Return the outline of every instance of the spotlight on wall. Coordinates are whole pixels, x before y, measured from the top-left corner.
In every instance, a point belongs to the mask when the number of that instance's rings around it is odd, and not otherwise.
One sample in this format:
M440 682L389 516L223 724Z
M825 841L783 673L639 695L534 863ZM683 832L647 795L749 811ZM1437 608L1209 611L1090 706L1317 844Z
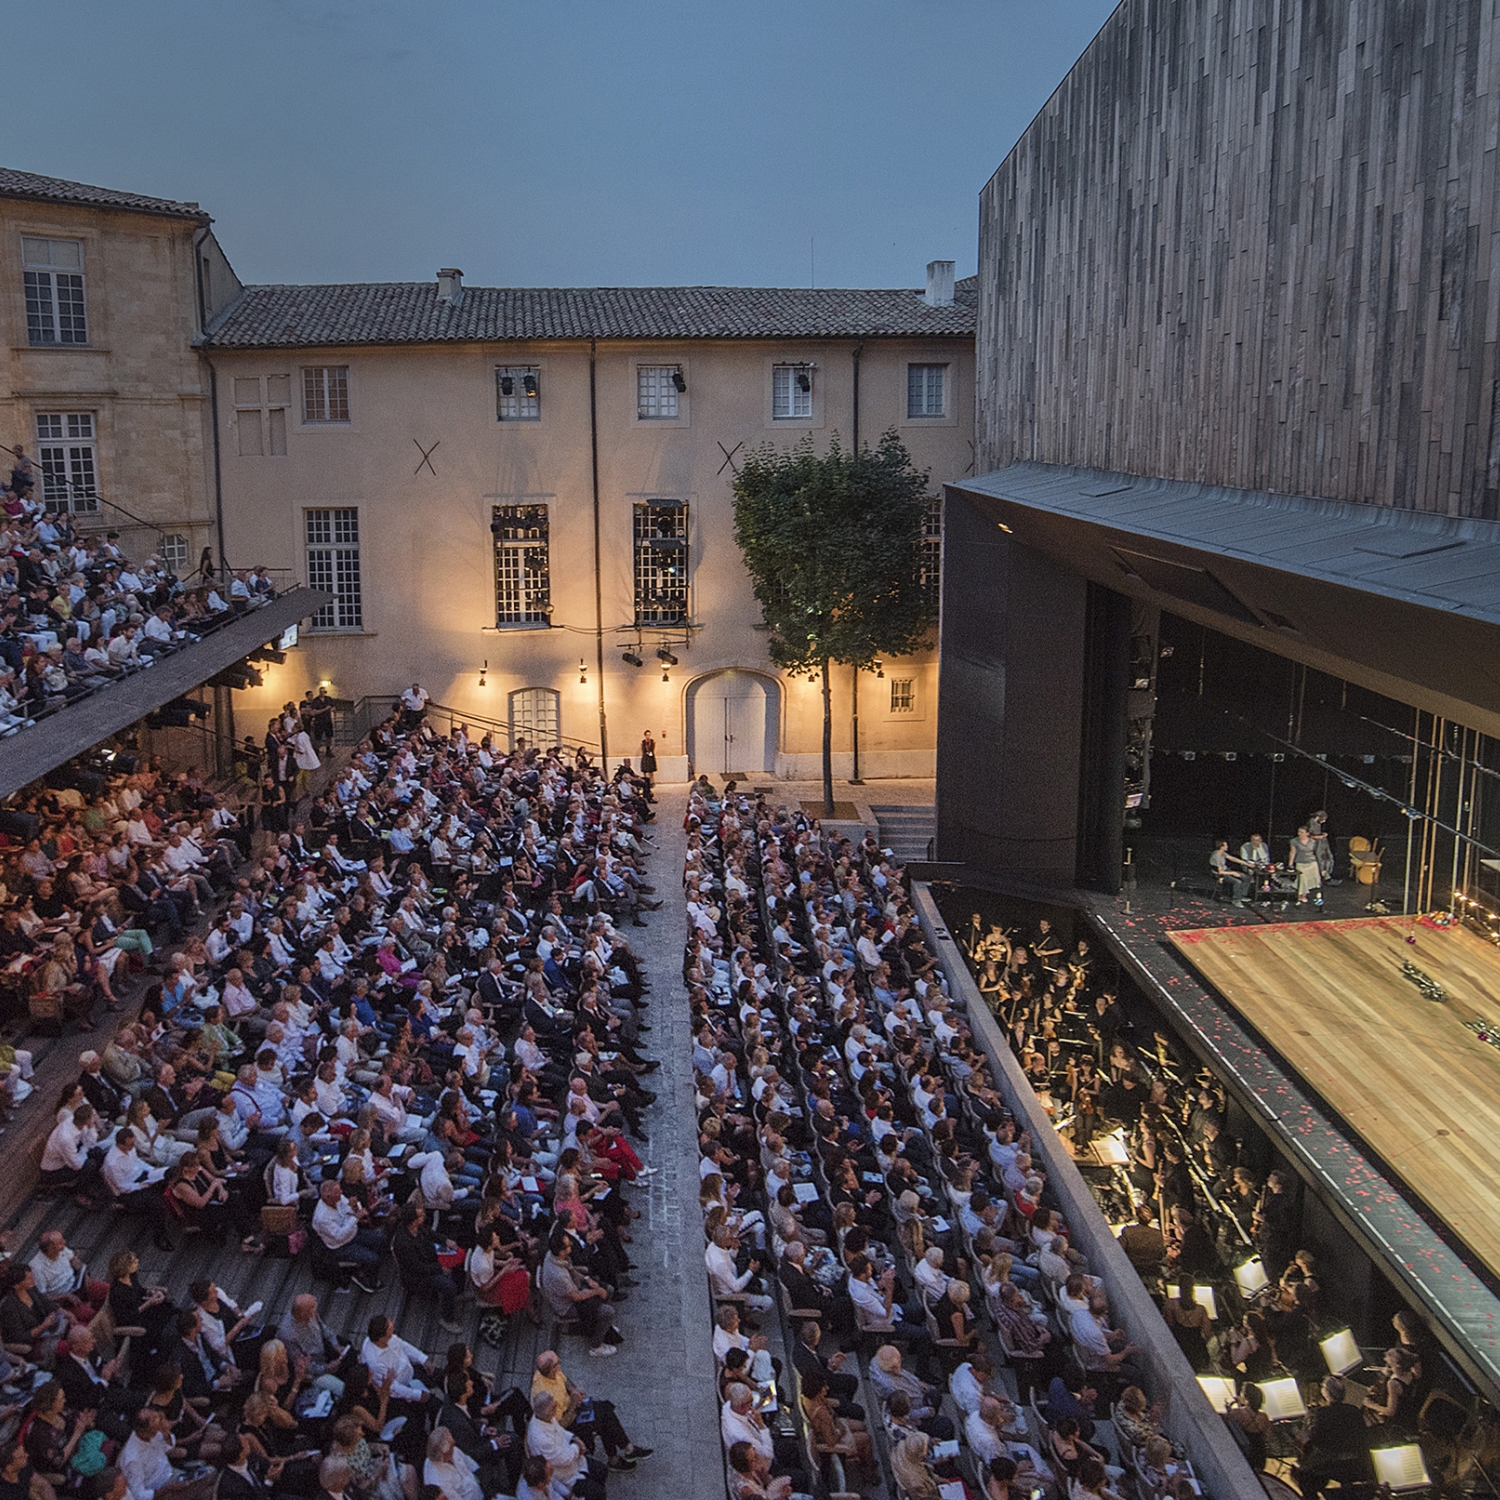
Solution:
M478 685L481 689L487 687L487 659L484 660L479 676Z
M664 666L662 674L662 680L665 684L670 681L669 671L667 667Z
M680 394L686 393L687 387L684 375L680 369L674 369L672 376L672 383L676 391Z
M584 658L580 657L579 669L580 675L579 680L581 684L586 684L587 680L587 665Z
M803 392L811 391L811 374L809 369L804 366L797 369L796 380L798 389Z
M883 667L883 661L880 659L876 659L873 664L876 672L877 678L883 680L884 676Z
M638 668L643 665L643 661L641 657L634 652L626 650L622 655L622 659L624 663L632 667Z
M663 646L658 648L656 652L657 658L668 666L673 666L678 665L678 657L671 652L667 647Z
M538 381L535 374L528 374L523 377L523 386L524 394L530 398L535 398L538 393Z
M506 396L510 396L514 394L514 380L512 376L508 375L502 375L500 382L501 393Z

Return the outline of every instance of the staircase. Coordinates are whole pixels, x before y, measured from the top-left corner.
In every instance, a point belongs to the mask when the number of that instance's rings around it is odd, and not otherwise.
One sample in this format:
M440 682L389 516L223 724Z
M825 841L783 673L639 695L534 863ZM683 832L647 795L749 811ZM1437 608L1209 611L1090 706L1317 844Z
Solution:
M873 806L869 809L878 821L880 845L891 850L901 862L929 859L929 844L935 834L936 806L904 805Z

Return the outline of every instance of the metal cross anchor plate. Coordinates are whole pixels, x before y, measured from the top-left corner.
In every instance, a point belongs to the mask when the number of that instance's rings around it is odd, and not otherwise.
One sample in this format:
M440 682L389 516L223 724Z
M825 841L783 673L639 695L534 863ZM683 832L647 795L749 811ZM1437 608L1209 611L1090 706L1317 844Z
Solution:
M735 474L739 473L733 462L735 456L744 445L743 439L735 444L734 449L726 449L721 441L716 444L724 455L724 459L716 473L720 476L728 466Z
M422 455L421 460L413 472L414 476L420 473L424 467L436 478L436 471L431 461L431 455L440 444L440 440L434 442L430 448L424 449L419 440L412 438Z

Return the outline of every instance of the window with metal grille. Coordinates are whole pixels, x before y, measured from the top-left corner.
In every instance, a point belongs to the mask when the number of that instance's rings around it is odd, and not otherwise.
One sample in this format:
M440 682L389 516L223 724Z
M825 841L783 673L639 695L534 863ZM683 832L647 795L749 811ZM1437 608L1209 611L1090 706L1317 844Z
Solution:
M29 343L34 346L65 345L84 345L88 342L83 269L83 246L81 241L22 236L23 276Z
M943 364L909 364L908 369L907 418L926 418L946 416L946 380L947 366Z
M347 423L350 419L348 392L348 366L331 367L305 367L302 371L303 397L303 420L304 424L323 423Z
M921 587L927 592L935 603L940 590L942 555L942 501L940 497L929 498L924 520L923 532L920 548L919 578Z
M287 413L291 402L291 378L289 374L235 377L233 388L238 455L243 456L286 456Z
M312 628L322 630L362 630L362 607L358 510L354 507L309 509L305 514L307 553L307 579L309 586L333 594L333 602L322 607L313 617Z
M547 624L551 620L548 511L546 505L497 505L492 508L491 530L494 540L496 590L496 622L499 626Z
M909 713L915 710L914 679L892 679L890 681L890 712L895 713Z
M513 690L509 695L509 706L511 747L515 748L517 738L524 738L529 745L548 749L560 745L560 695L557 690L541 687Z
M534 366L506 366L496 368L497 396L497 418L502 421L539 421L540 415L539 368Z
M813 367L807 364L775 365L772 371L772 417L777 420L810 418L813 414L812 388Z
M638 417L643 420L676 419L680 413L679 400L680 388L686 388L679 365L650 366L642 365L637 367L638 401Z
M689 617L688 543L688 508L684 502L665 500L638 502L633 506L635 611L635 625L674 625L686 623Z
M42 497L45 508L51 512L96 513L99 509L97 478L94 417L92 413L38 413L36 419L38 462L42 477Z
M159 549L161 558L166 567L176 576L181 577L185 575L189 566L190 546L188 538L180 534L166 534L161 539Z

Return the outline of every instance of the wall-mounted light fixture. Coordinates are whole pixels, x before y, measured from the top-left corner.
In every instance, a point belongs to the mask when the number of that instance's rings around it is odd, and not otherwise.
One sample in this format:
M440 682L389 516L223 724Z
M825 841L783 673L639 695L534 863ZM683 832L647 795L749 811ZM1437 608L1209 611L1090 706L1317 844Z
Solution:
M633 651L629 650L622 653L622 659L625 664L635 668L640 668L643 664L643 659Z
M884 676L883 667L883 661L880 659L876 659L873 664L876 671L877 678L883 680Z
M580 674L579 681L581 685L586 685L587 681L587 665L585 660L581 655L579 665L579 670Z
M483 663L479 676L478 685L481 689L487 687L487 658Z
M686 393L687 387L685 378L680 368L672 372L672 383L676 391L680 394Z
M657 649L656 654L657 658L668 666L673 666L678 665L678 657L671 652L667 647L663 646Z

